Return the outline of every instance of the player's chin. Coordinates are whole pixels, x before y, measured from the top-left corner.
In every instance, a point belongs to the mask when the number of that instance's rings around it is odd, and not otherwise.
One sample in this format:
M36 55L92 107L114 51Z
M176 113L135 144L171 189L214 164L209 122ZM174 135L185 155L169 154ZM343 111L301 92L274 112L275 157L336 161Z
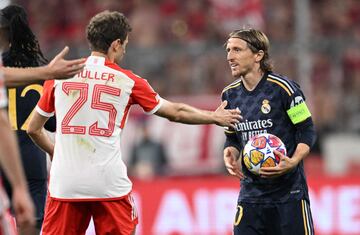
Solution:
M241 77L241 73L237 70L233 70L231 71L232 73L233 78L237 78L236 79Z

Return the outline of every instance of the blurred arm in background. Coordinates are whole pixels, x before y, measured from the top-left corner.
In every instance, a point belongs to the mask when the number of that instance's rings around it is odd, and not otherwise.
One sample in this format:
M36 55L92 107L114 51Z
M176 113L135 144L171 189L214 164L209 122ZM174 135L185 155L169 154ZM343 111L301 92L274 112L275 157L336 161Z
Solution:
M36 81L41 80L62 79L71 77L78 73L83 69L84 65L85 59L65 60L64 57L68 52L70 48L66 47L59 53L53 59L48 65L34 68L21 68L5 67L1 68L6 86L15 86L27 84Z

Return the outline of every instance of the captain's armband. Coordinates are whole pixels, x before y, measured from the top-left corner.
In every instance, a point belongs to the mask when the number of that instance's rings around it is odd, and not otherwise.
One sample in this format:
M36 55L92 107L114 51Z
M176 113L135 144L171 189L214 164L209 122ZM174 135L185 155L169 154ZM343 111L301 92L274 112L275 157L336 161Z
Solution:
M290 108L287 112L288 115L293 124L297 124L307 119L307 118L311 117L311 114L305 102L303 102Z

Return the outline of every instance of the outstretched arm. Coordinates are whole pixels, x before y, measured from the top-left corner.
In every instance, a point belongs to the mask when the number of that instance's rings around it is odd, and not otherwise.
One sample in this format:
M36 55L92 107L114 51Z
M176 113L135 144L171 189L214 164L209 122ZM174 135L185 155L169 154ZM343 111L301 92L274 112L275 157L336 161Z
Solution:
M15 212L16 220L19 226L26 226L35 224L35 218L34 207L29 194L25 177L21 163L20 156L17 146L17 142L14 133L11 129L10 125L7 118L7 114L4 109L0 109L0 163L12 187L13 192L12 197L12 204Z
M227 103L226 101L222 102L220 106L214 111L208 111L196 108L192 106L186 104L180 103L174 103L163 99L163 103L159 109L159 110L154 113L157 115L169 119L170 121L183 123L186 124L215 124L221 126L227 126L232 127L242 119L239 110L229 110L225 109Z
M3 74L6 87L7 86L17 86L31 83L39 80L60 79L69 78L75 75L80 72L84 68L85 59L67 60L64 59L64 56L68 53L69 49L68 47L65 47L48 65L34 68L22 68L6 67L2 67L1 70Z

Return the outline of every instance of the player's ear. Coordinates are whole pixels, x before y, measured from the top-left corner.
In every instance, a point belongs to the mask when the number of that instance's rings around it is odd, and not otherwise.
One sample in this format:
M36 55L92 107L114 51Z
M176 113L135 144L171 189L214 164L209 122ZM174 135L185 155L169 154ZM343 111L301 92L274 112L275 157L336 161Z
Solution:
M123 46L120 39L117 39L113 41L110 46L112 49L116 51L120 49L124 49L122 48Z
M263 50L258 50L260 51L256 52L255 57L256 62L260 62L263 58L265 53L264 52Z

